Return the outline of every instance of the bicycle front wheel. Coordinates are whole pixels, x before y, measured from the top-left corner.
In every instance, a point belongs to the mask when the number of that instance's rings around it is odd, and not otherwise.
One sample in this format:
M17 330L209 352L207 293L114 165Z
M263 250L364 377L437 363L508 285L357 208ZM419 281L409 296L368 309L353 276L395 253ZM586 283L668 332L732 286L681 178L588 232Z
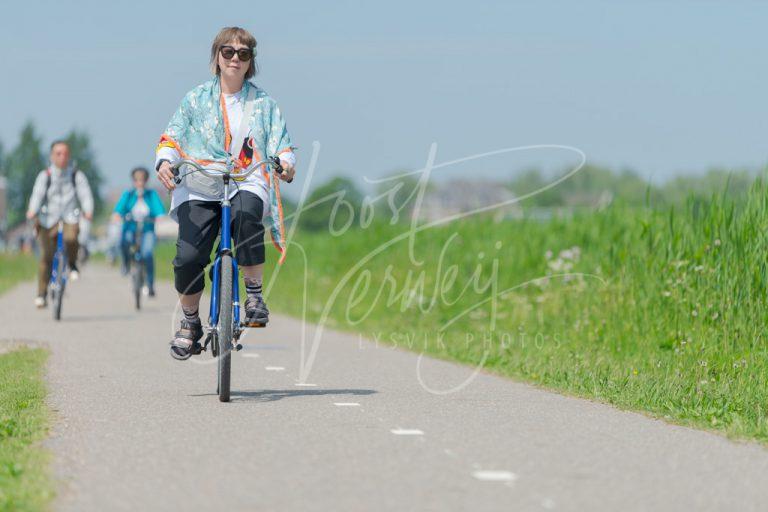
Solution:
M144 279L143 264L136 262L134 262L132 269L133 295L134 293L135 306L136 310L140 310L141 306L141 298L142 290L144 283Z
M233 335L233 268L232 255L224 254L221 259L221 264L218 327L219 334L218 341L218 393L220 402L228 402L230 397L231 352Z
M57 258L56 265L57 270L56 273L56 278L52 284L53 306L53 315L55 320L59 321L61 318L62 305L65 285L64 275L66 263L63 253L60 252L56 257Z

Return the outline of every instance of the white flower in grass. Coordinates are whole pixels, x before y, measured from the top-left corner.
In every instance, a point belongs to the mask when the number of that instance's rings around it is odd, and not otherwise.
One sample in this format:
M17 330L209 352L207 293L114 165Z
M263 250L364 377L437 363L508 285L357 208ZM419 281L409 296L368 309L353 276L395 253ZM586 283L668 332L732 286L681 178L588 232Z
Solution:
M557 258L559 259L553 260L548 262L548 267L552 270L556 272L560 272L563 268L564 262L561 258Z
M673 294L669 291L666 290L662 292L662 296L667 297L669 297Z
M573 246L571 249L574 255L574 257L577 261L580 258L581 250L578 246Z
M721 245L721 241L720 239L716 239L714 242L715 247L716 246L720 246Z
M578 261L581 251L577 245L572 247L564 250L560 252L560 257L566 260Z

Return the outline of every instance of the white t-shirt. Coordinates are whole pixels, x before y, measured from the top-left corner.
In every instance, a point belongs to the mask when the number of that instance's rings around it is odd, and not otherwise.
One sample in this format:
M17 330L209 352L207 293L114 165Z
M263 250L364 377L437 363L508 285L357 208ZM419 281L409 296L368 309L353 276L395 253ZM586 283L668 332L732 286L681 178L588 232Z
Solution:
M143 196L138 198L136 202L132 208L130 212L132 219L137 222L142 222L149 216L150 210Z
M240 191L247 191L255 194L263 201L264 216L268 215L270 207L268 189L268 185L260 171L255 171L243 181L233 182L238 184L230 187L230 199ZM234 94L224 94L227 115L229 126L236 131L240 125L244 109L243 89ZM177 186L173 191L169 216L176 219L175 212L176 208L183 203L190 200L197 200L218 202L219 198L211 197L192 191L182 184ZM163 146L157 153L155 165L156 169L160 161L164 159L172 162L182 157L175 148ZM295 165L295 155L291 150L279 154L281 161Z

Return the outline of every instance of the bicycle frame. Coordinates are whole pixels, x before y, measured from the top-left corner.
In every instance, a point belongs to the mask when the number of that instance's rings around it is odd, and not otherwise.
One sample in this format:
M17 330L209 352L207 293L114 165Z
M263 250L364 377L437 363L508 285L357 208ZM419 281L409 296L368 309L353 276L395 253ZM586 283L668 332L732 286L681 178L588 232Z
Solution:
M143 221L139 222L136 222L136 229L134 233L133 242L131 246L131 255L133 262L131 263L141 263L141 252L143 237L144 226L144 222Z
M231 204L229 197L230 177L226 174L223 178L224 184L224 193L221 205L222 209L221 216L220 243L214 263L212 285L210 308L209 323L211 327L217 328L218 324L219 310L219 297L221 266L221 256L228 253L232 255L231 220ZM239 284L239 271L237 263L233 256L232 261L233 268L233 284L232 288L233 300L233 315L234 331L236 332L240 323Z

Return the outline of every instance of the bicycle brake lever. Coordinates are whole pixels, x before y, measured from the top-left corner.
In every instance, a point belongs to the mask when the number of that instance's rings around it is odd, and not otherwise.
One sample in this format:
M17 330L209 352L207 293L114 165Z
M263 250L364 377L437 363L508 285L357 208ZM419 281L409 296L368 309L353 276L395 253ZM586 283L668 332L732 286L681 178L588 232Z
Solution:
M172 172L174 176L173 180L175 184L179 185L181 183L181 179L182 179L179 175L179 170L178 168L174 168Z

